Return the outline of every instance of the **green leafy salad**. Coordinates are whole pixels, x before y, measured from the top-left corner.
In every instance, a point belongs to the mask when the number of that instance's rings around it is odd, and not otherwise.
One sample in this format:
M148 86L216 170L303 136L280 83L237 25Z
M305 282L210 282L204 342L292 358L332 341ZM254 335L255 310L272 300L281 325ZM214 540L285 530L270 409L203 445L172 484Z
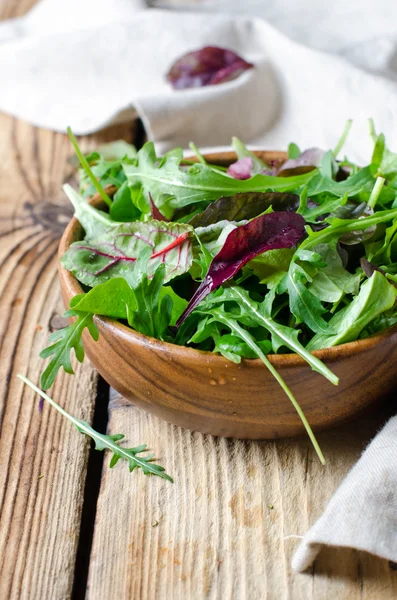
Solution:
M60 367L72 374L71 349L80 362L84 357L81 335L86 327L95 340L99 335L92 316L101 315L115 318L140 333L161 340L219 354L238 364L243 359L259 358L270 371L295 406L322 463L325 459L295 396L268 359L270 353L297 353L313 369L337 386L339 378L312 352L370 336L397 323L397 156L387 148L383 134L377 135L371 121L370 130L374 146L370 163L363 168L339 156L352 122L348 123L334 150L312 148L302 151L294 143L288 147L288 159L265 162L234 137L232 145L238 159L231 165L210 165L192 143L194 158L186 159L180 147L158 157L152 142L146 143L139 152L122 141L83 157L73 134L69 133L81 165L79 193L67 184L63 187L85 232L83 240L74 242L62 258L62 265L80 281L85 292L73 298L66 316L76 317L71 325L53 334L41 356L50 360L41 378L41 388L49 389ZM102 211L86 202L97 191L107 208ZM153 473L168 478L162 470Z

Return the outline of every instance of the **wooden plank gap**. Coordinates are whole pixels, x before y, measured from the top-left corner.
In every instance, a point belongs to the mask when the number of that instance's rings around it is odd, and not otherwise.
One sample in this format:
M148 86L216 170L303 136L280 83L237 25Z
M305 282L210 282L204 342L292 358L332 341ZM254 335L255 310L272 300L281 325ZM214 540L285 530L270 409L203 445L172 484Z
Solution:
M78 543L71 600L84 600L86 593L91 550L93 539L98 497L101 485L102 470L104 461L109 457L104 455L106 453L95 450L95 445L92 440L89 455L85 485L79 539ZM99 376L95 406L92 427L97 431L101 433L106 433L108 424L109 386L105 380Z

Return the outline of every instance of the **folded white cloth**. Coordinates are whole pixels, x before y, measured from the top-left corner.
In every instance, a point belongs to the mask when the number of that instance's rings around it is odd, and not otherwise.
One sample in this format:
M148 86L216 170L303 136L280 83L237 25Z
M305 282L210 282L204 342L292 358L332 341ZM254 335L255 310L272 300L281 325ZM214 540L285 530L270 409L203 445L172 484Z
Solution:
M63 131L69 124L77 135L92 132L114 122L128 120L138 112L159 153L176 145L186 146L191 139L200 146L227 145L234 134L255 146L284 149L291 139L301 146L332 147L348 118L356 119L357 125L344 150L356 161L366 161L371 147L362 122L372 115L378 128L386 133L389 145L397 147L397 45L394 0L377 0L375 11L372 0L333 0L332 6L315 0L244 0L210 0L194 5L208 11L227 11L229 15L148 10L143 0L42 0L26 17L0 23L0 109L40 126ZM304 571L314 559L322 544L355 547L397 561L397 418L393 418L375 439L340 487L323 515L305 537L294 558L293 568ZM182 54L205 45L220 45L234 50L256 66L236 80L217 86L175 92L165 81L164 75L172 62Z
M0 109L44 127L63 131L69 124L76 134L89 133L116 121L130 119L135 109L140 114L151 138L156 142L159 152L178 144L186 146L191 139L201 146L228 144L233 134L255 145L283 148L292 139L302 146L332 146L348 118L354 118L360 126L352 134L345 151L358 161L367 158L370 146L363 120L372 115L379 129L387 131L388 139L397 146L397 115L392 109L397 99L397 81L390 77L394 42L388 38L388 51L377 52L376 76L358 67L342 57L304 46L306 42L318 47L335 25L336 14L340 17L339 38L329 35L338 53L354 54L356 63L360 63L360 54L355 45L347 51L340 42L340 29L346 30L346 18L349 25L347 33L368 55L366 41L356 33L363 28L361 13L366 14L374 35L381 35L387 20L379 6L374 19L371 2L361 2L357 27L338 0L339 13L325 16L324 9L319 10L315 1L291 7L288 3L252 2L244 3L244 9L264 15L290 35L293 30L300 43L286 37L263 19L148 10L140 0L90 0L80 1L44 0L24 18L0 24L0 76L3 83L0 98ZM207 44L225 45L256 64L256 68L245 73L237 80L217 86L179 91L172 90L163 77L171 63L183 53ZM234 12L243 3L231 2L227 9ZM215 8L227 7L222 1Z
M292 560L292 568L297 571L304 571L311 565L323 546L337 546L354 548L372 553L395 562L397 558L397 417L393 417L370 444L358 462L352 469L332 498L321 517L305 535Z

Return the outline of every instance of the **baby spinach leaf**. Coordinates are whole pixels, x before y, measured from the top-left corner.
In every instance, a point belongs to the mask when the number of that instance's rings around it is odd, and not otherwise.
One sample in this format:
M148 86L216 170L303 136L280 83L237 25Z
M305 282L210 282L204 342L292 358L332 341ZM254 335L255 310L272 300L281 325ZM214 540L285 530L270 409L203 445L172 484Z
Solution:
M359 294L355 298L349 305L335 314L330 321L330 325L335 333L331 335L318 334L314 336L307 346L307 350L311 351L329 347L356 340L363 329L379 315L389 310L394 305L397 295L397 290L380 272L376 271L367 281L362 284Z
M136 280L135 265L138 258L144 250L149 248L151 252L150 258L147 263L147 274L151 277L161 263L165 263L165 278L166 282L190 269L192 262L192 228L188 225L173 223L166 223L152 220L148 222L119 223L110 230L92 241L79 241L72 244L62 258L61 262L64 267L75 275L80 282L92 287L115 277L124 277L133 287Z
M138 303L134 291L124 278L117 277L96 286L86 293L74 296L70 302L70 308L82 312L123 319L127 319L129 314L138 310Z
M149 201L148 194L151 193L156 205L163 214L167 214L163 207L178 208L197 202L212 201L216 200L222 196L231 196L239 192L292 191L310 181L315 176L315 171L298 176L281 178L258 174L245 181L240 181L213 169L208 165L198 163L188 167L180 167L183 156L182 149L178 148L168 152L160 161L156 155L153 142L147 142L138 153L136 162L130 165L124 165L124 170L130 185L141 183L147 200L148 211L149 213Z
M57 373L62 366L64 371L70 374L74 373L71 363L71 351L74 350L76 358L81 363L84 358L84 350L82 342L82 334L84 329L87 328L90 334L96 342L98 338L98 331L92 319L93 315L71 309L65 312L63 317L76 317L76 321L64 328L54 332L49 337L50 345L41 351L40 358L50 358L50 362L42 374L40 384L43 389L47 390L53 383Z
M283 248L268 251L259 255L255 258L247 263L247 265L260 280L260 283L266 284L270 288L276 286L283 278L287 274L290 263L294 254L294 250L289 248Z
M140 219L142 213L134 202L132 197L140 194L140 190L136 188L130 188L126 180L114 194L112 204L109 210L109 215L112 220L120 222L131 222Z
M301 239L304 232L304 219L297 213L279 212L266 214L258 217L246 224L236 228L230 232L221 250L214 258L204 279L190 301L188 307L178 321L178 326L189 315L205 296L231 278L248 262L260 254L272 249L293 247Z

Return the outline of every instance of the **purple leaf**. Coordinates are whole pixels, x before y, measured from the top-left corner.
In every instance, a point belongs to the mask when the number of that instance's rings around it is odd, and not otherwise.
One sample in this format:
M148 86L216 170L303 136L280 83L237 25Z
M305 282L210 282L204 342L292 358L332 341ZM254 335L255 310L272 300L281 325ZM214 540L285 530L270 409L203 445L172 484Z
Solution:
M230 165L227 170L227 174L235 179L240 180L244 180L248 179L252 176L253 162L251 157L247 157L240 159Z
M304 234L305 220L300 214L283 211L263 215L254 219L247 224L236 228L228 235L223 247L212 261L205 277L176 324L179 327L196 306L211 292L230 279L248 262L257 256L269 250L284 248L290 248L297 244Z
M244 71L253 67L253 64L249 63L232 51L222 48L214 46L207 46L198 50L187 53L178 59L171 67L166 76L169 83L176 89L183 89L195 87L200 87L219 84L236 78Z
M387 273L381 268L375 265L369 261L364 257L363 256L360 260L360 264L365 274L368 278L372 277L375 271L376 271L380 272L383 276L387 278ZM397 288L397 283L390 279L388 279L388 282Z
M194 216L188 223L194 227L205 227L223 220L234 222L242 221L256 217L267 210L271 206L274 211L283 211L296 212L299 206L300 199L298 195L286 192L273 192L250 192L238 193L230 197L222 197L212 203L202 212ZM308 206L311 201L309 199Z
M299 167L318 167L323 159L325 152L318 148L309 148L300 154L297 158L293 159L288 159L280 168L278 172L280 173L283 171L291 169L295 169Z
M165 222L169 222L169 218L168 220L160 211L155 204L150 193L149 192L149 197L151 213L151 216L153 220L161 221Z

